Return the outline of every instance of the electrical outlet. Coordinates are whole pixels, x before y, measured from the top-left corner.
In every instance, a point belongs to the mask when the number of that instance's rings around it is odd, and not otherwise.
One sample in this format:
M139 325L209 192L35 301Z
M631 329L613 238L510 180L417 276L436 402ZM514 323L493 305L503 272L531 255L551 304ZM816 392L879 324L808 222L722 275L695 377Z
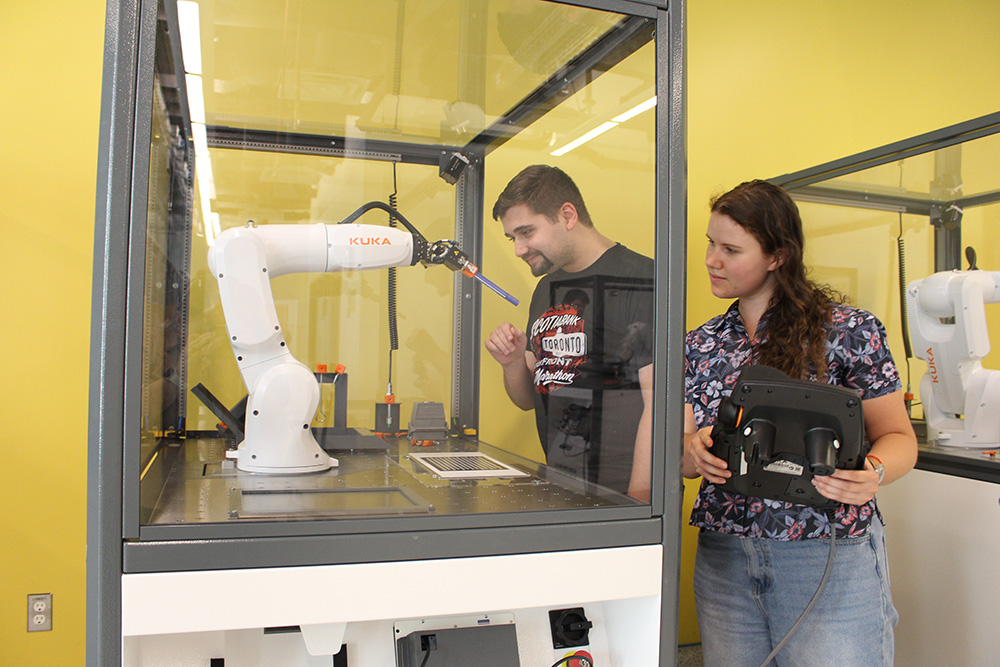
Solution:
M27 628L28 632L46 631L52 631L52 593L44 594L29 594L27 608Z

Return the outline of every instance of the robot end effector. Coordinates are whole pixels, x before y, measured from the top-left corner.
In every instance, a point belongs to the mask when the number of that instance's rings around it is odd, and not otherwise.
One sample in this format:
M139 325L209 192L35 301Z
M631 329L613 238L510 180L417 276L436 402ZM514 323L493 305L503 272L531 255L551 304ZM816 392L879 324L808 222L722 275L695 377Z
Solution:
M517 299L483 276L476 265L472 264L467 255L460 249L455 241L445 240L428 243L416 228L394 209L381 202L369 202L358 209L339 224L349 224L371 209L383 210L402 223L412 235L412 257L410 264L421 263L425 265L441 264L453 271L460 271L469 278L473 278L516 306L520 304Z
M908 285L906 296L915 356L926 361L929 367L921 382L921 395L930 443L943 446L990 448L1000 445L1000 371L984 369L980 361L991 351L984 304L1000 302L1000 272L975 270L937 272Z

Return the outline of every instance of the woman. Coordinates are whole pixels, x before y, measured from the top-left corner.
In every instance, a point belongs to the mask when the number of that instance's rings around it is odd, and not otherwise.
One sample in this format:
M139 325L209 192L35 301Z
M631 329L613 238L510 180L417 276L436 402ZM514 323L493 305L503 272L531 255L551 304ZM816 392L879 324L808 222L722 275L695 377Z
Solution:
M831 524L836 526L836 556L829 579L815 606L775 658L783 665L892 665L893 630L897 617L891 601L881 519L874 502L875 491L907 473L916 462L916 440L904 405L898 373L887 348L883 325L870 313L844 305L830 289L808 280L803 260L804 235L797 207L783 189L764 181L750 181L712 201L706 260L713 295L736 300L727 311L687 334L684 477L704 477L690 522L700 528L694 586L706 665L760 665L793 626L819 586L827 562ZM814 478L820 494L841 504L832 517L813 507L743 496L716 488L732 475L725 461L713 454L710 434L721 398L730 393L742 366L750 364L772 366L795 378L824 381L858 390L862 397L866 434L872 447L862 470L837 470L832 476Z

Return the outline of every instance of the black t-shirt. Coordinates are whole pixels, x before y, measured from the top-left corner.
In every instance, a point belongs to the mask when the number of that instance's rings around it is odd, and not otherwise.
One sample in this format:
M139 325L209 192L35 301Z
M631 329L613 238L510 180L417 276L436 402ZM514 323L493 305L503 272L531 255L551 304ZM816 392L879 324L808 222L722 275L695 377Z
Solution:
M609 249L589 267L576 273L557 271L542 277L533 293L527 330L528 344L535 357L534 379L536 422L541 443L549 466L623 492L628 488L637 425L643 408L637 370L652 362L652 335L654 300L654 261L618 244Z

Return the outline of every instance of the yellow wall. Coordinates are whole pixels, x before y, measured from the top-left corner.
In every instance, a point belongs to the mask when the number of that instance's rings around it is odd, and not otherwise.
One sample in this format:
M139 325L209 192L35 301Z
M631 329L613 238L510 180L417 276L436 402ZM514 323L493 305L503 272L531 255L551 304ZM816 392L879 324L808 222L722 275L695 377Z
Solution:
M0 549L5 563L0 573L0 664L84 664L85 478L91 264L104 2L48 2L0 4L0 119L5 129L0 161L0 217L7 259L3 264L3 383L0 387L0 421L4 426L4 482L0 496ZM942 3L938 0L804 3L790 0L755 3L730 0L688 3L690 274L688 324L694 326L720 311L722 304L710 296L701 266L707 197L748 178L776 176L994 111L1000 82L1000 6L995 3ZM35 592L55 593L55 631L48 633L25 633L26 595ZM689 587L693 533L687 531L682 582L682 641L696 640Z
M90 312L96 172L105 4L101 0L67 3L47 0L35 3L5 2L0 5L0 78L0 221L5 259L0 265L2 340L0 347L0 418L3 456L0 508L0 665L82 665L84 660L84 624L87 414ZM54 594L54 630L40 633L26 633L27 594L46 592Z

